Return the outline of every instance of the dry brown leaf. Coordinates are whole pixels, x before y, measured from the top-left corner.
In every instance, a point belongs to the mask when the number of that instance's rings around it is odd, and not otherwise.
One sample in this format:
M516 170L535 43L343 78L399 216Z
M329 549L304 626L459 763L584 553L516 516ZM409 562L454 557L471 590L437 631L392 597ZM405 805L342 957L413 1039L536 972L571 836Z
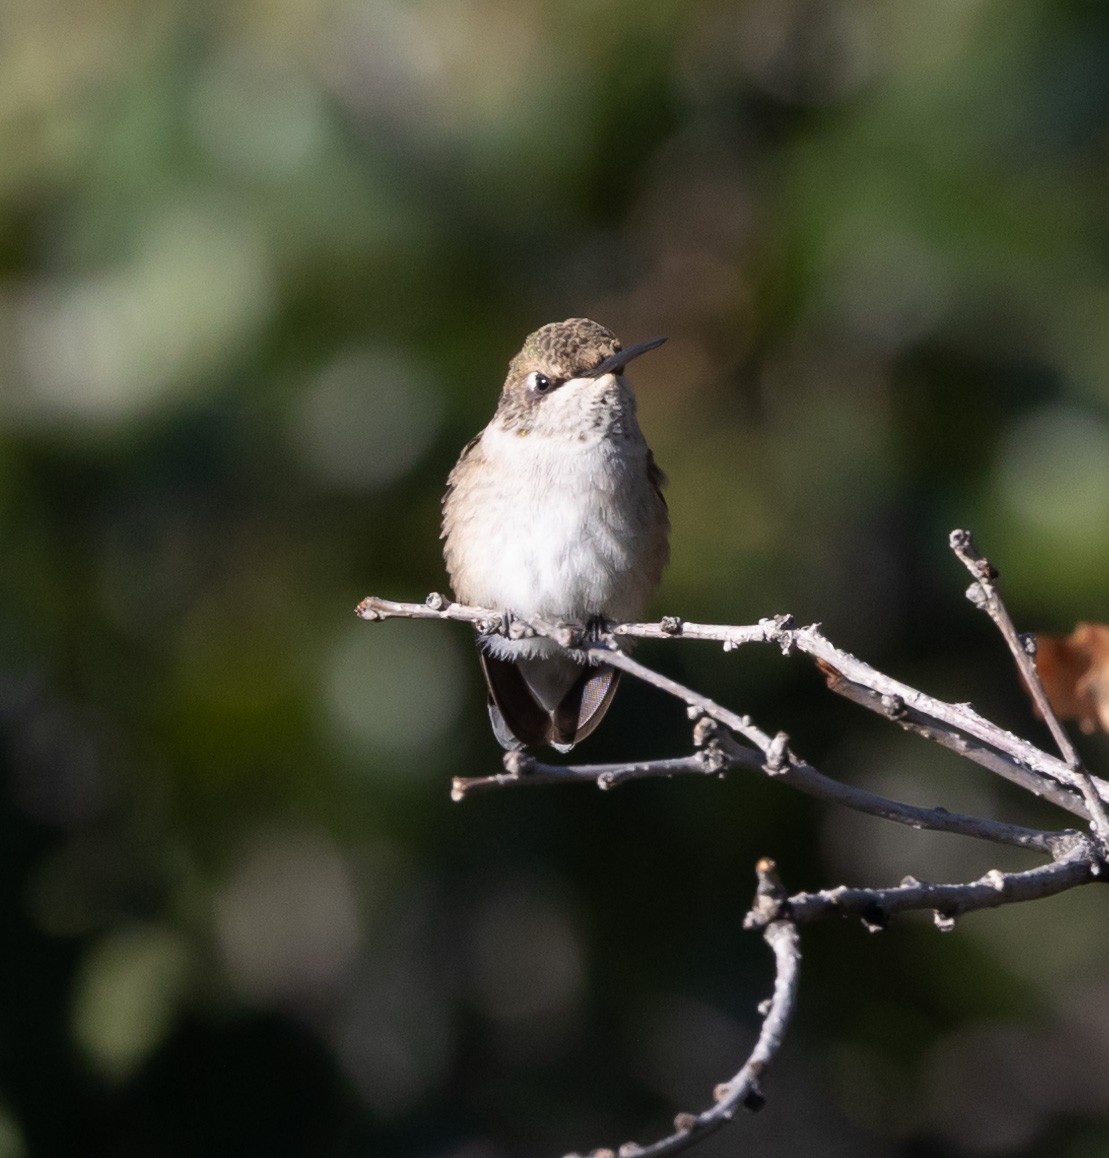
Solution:
M1109 624L1079 623L1071 635L1036 634L1036 664L1050 704L1060 719L1076 719L1083 732L1090 733L1100 728L1109 734Z

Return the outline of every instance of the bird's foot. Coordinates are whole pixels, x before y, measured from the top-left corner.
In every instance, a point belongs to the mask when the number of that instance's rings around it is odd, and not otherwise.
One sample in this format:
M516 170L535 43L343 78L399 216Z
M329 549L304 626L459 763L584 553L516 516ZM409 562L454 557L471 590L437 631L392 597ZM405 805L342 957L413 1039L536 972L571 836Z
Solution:
M610 634L610 622L602 616L593 616L587 622L584 629L583 638L590 643L599 643Z
M536 635L536 631L530 624L516 616L510 609L503 609L498 612L498 617L483 634L487 636L500 636L510 640L518 640L532 638Z
M494 615L476 625L478 637L484 639L497 636L509 637L514 621L514 616L508 609L502 609Z
M569 643L564 645L576 649L589 649L603 644L611 639L611 623L602 616L592 616L583 624L567 625L572 637Z

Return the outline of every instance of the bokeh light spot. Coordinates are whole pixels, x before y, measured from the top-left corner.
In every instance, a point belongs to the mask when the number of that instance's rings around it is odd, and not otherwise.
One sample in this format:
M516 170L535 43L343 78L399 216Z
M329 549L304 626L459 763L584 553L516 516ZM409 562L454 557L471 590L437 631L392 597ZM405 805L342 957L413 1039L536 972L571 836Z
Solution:
M331 991L343 976L358 945L361 931L353 884L344 858L333 844L317 835L270 833L250 841L216 903L218 935L226 967L237 989L250 998L263 1000L313 998Z
M324 684L328 716L340 739L365 751L395 755L405 751L428 748L443 738L454 724L461 706L461 690L467 683L459 642L441 624L407 622L400 631L397 624L352 625L335 640L327 658ZM410 776L432 766L417 761L396 765L397 775Z
M569 912L544 890L534 887L519 886L498 891L485 903L475 923L471 951L475 997L488 1016L501 1020L529 1019L541 1015L565 1015L572 1012L580 998L584 975L583 956L580 942Z
M241 45L225 49L210 64L197 83L191 107L193 129L198 139L222 165L231 171L265 177L283 177L306 166L320 151L326 128L320 96L306 78L280 58Z
M1109 533L1109 424L1094 414L1059 404L1036 409L1018 419L1005 433L998 456L997 483L1002 496L1014 513L1034 531L1068 536L1105 538Z
M87 953L76 983L73 1014L74 1037L99 1073L110 1080L124 1080L161 1041L169 1029L185 988L191 960L187 943L180 933L160 925L123 928L105 936Z
M155 215L138 229L133 258L122 264L75 278L44 279L28 284L16 305L20 376L0 396L0 415L27 422L114 424L154 409L175 394L195 388L200 377L234 355L270 314L272 293L267 255L252 225L223 207L200 198L177 204Z
M413 469L432 444L439 430L442 411L440 392L427 376L401 354L354 349L341 353L304 392L294 417L291 435L305 465L318 481L327 486L354 491L378 489L395 481Z

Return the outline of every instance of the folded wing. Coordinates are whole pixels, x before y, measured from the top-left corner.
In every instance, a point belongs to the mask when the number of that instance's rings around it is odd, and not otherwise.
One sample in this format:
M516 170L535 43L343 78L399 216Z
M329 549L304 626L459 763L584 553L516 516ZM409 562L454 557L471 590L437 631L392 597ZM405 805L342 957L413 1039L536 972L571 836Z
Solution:
M481 651L480 657L489 692L489 715L498 740L508 751L546 743L564 753L593 732L606 712L618 685L620 672L609 665L582 666L566 655L507 661Z

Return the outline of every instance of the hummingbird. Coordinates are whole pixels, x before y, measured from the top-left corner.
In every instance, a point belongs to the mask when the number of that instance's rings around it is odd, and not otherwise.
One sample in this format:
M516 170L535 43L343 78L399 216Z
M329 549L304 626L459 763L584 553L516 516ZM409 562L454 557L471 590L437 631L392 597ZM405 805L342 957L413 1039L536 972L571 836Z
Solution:
M589 319L573 318L543 326L530 335L510 364L493 420L465 447L449 478L443 501L442 533L446 566L455 597L462 603L494 609L510 619L540 619L585 626L595 636L610 623L641 618L669 559L669 516L662 490L665 481L637 421L635 396L623 372L631 361L666 341L660 337L625 348L610 330ZM581 649L566 649L547 637L511 639L501 632L484 632L478 638L479 655L488 690L488 709L495 737L507 751L545 743L564 753L593 732L610 706L621 672Z

